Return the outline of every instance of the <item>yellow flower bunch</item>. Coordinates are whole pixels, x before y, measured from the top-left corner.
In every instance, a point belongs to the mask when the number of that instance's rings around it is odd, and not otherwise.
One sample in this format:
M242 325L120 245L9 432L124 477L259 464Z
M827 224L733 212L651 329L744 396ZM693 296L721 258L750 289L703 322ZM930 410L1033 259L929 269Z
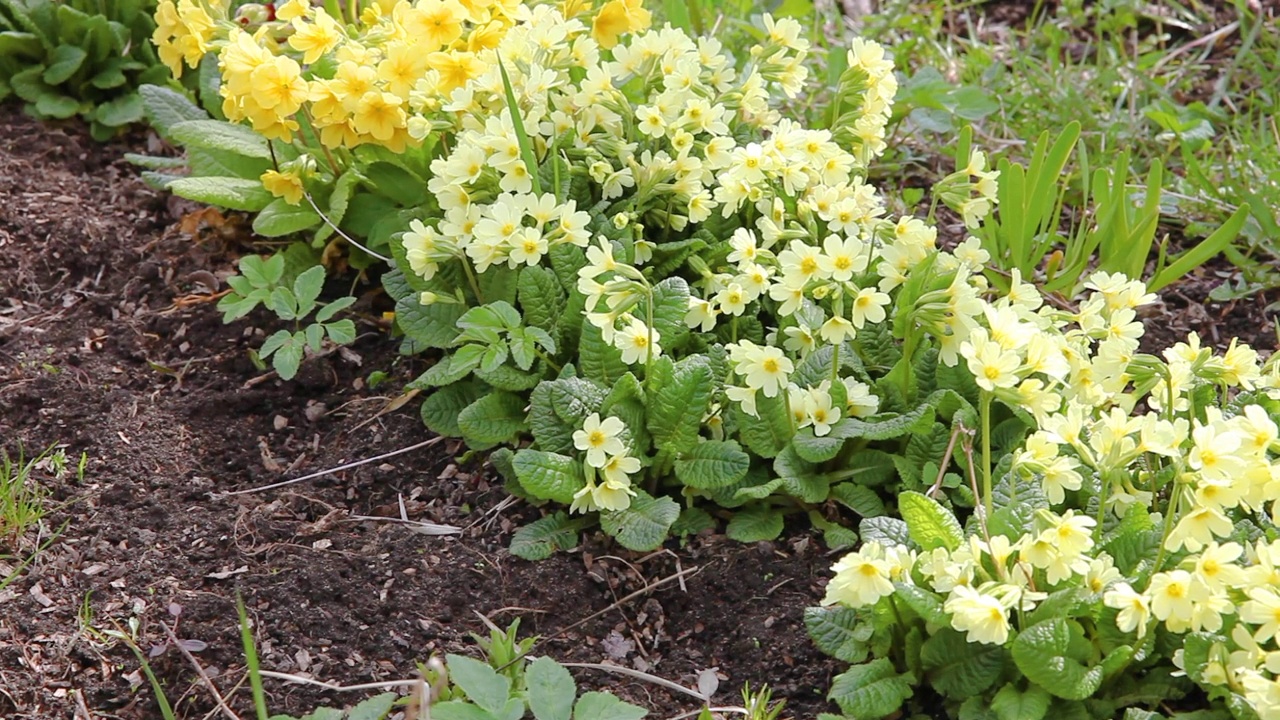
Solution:
M290 142L301 133L304 140L332 149L374 144L399 152L423 139L434 127L430 119L454 91L496 67L498 43L513 26L526 20L531 9L518 0L382 0L366 5L354 23L303 0L288 0L271 17L258 6L243 6L237 18L228 18L225 4L202 4L203 0L163 0L158 10L155 41L165 62L180 76L184 65L195 67L207 52L217 52L222 78L223 113L233 122L245 121L266 138ZM615 43L620 35L647 27L651 18L637 0L610 0L596 15L594 34L601 43ZM591 4L572 0L565 8L575 14L588 14Z
M215 37L216 21L203 6L195 0L180 0L175 4L173 0L161 0L155 14L156 28L153 33L153 42L157 45L159 57L171 70L175 77L181 77L185 65L195 67L209 50ZM225 15L225 5L215 5L215 15Z

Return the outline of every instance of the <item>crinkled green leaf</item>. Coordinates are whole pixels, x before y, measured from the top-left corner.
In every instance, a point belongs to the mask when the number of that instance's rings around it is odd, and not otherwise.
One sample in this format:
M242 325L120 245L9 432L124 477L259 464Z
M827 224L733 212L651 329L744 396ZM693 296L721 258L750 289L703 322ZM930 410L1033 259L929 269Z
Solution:
M773 468L775 473L782 482L787 493L807 503L818 503L826 501L830 493L830 484L826 477L818 473L816 468L799 457L792 446L788 446L774 459Z
M750 456L746 454L735 441L707 441L698 444L682 454L676 461L674 467L677 478L687 486L700 489L711 489L729 486L740 481L745 476L750 465Z
M910 675L899 674L887 658L878 658L868 663L854 666L834 679L828 697L839 705L844 714L855 720L877 720L888 716L899 710L914 693L913 688L914 680Z
M688 311L690 293L686 281L676 275L665 279L653 286L654 303L653 314L654 329L660 334L660 345L664 348L673 349L682 347L691 332L684 321ZM639 318L647 318L647 299L642 301L635 314Z
M71 45L63 44L54 49L47 59L47 64L42 76L43 80L50 85L59 85L71 78L83 65L87 55L84 49Z
M542 518L520 528L513 535L509 550L513 555L529 561L539 561L549 557L558 551L568 551L579 544L579 522L571 519L566 513L558 512L553 515Z
M540 266L529 266L520 271L518 282L518 299L527 325L541 328L549 332L555 329L566 304L566 295L554 273L550 270Z
M710 363L704 355L693 355L674 364L668 357L659 357L652 365L653 376L648 384L647 408L648 418L647 426L657 448L672 453L680 453L690 450L697 444L699 431L712 396L712 381Z
M459 416L465 408L487 393L483 383L469 381L456 383L437 390L426 398L421 407L421 416L426 426L437 434L449 437L462 437L462 432L458 422Z
M883 500L876 491L866 486L846 482L833 486L830 493L832 498L865 518L876 517L886 514Z
M839 606L832 607L809 607L804 610L804 623L810 637L822 652L841 661L854 664L863 662L869 655L869 642L874 632L873 624L856 609Z
M490 446L510 440L527 429L524 398L509 392L499 391L485 396L467 407L459 414L458 425L464 437L478 446Z
M807 427L798 431L792 439L792 445L795 451L801 458L814 463L823 463L836 457L844 446L845 438L832 434L821 437L816 436L812 427ZM840 419L841 424L849 419Z
M983 693L995 683L1005 666L1006 652L1002 646L968 642L965 635L948 627L942 627L922 645L921 659L926 678L935 689L949 697L961 699Z
M396 324L404 332L405 338L400 351L405 354L412 354L431 348L449 348L457 334L456 323L466 309L463 305L437 303L423 306L416 295L412 293L396 301Z
M763 505L758 505L737 511L730 520L726 529L726 535L731 539L744 543L773 540L781 534L784 527L784 521L783 514L779 509Z
M1025 691L1019 690L1014 684L1005 684L991 700L991 708L999 720L1042 720L1047 714L1052 698L1048 692L1033 685Z
M609 511L601 513L601 526L604 531L628 549L641 552L655 550L667 539L669 530L678 518L680 511L679 505L669 497L652 497L638 489L628 508L621 511Z
M567 505L572 503L574 494L586 485L582 463L574 458L559 454L525 448L517 451L513 463L518 478L522 486L532 495L540 499L551 500Z
M944 611L942 599L935 593L912 584L900 582L894 582L895 596L913 610L922 618L932 625L945 625L948 621L948 614Z
M739 439L753 453L763 458L774 458L790 444L793 433L784 395L780 393L771 399L761 394L757 396L756 407L758 417L752 417L741 410L736 403L732 403L734 420L739 432Z
M1090 696L1099 689L1103 673L1100 667L1087 668L1067 655L1071 639L1071 631L1066 620L1061 618L1055 618L1035 624L1021 631L1011 644L1013 658L1019 670L1030 680L1057 697L1069 700L1081 700Z
M621 361L621 353L615 346L604 342L599 328L588 322L582 324L578 358L578 367L584 377L597 381L607 386L612 385L628 372L628 367Z
M885 546L898 546L911 547L913 543L906 523L900 519L887 516L864 518L859 525L859 532L865 542L878 542Z

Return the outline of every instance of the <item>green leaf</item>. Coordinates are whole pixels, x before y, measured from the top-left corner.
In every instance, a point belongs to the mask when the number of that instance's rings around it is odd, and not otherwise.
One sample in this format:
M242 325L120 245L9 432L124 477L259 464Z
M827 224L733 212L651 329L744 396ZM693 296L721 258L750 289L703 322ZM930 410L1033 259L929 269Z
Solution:
M804 610L804 623L810 637L822 652L844 662L855 664L863 662L869 655L869 643L874 632L874 625L856 609L840 606L834 607L809 607Z
M623 702L610 693L596 692L583 693L576 704L574 712L574 720L640 720L648 714L648 710Z
M511 682L509 678L500 674L485 663L463 656L450 654L445 658L450 678L466 695L475 704L491 714L500 715L507 704L511 691Z
M84 49L70 45L59 45L50 55L47 60L47 66L42 75L43 80L50 85L58 85L68 80L78 71L85 61L87 54Z
M564 455L526 448L516 452L513 463L518 478L522 487L536 498L555 501L566 505L571 504L575 493L586 485L581 462Z
M736 403L731 403L734 420L739 432L739 438L754 454L767 459L776 457L790 444L792 437L791 421L786 408L786 401L782 392L771 399L762 395L757 396L756 409L759 417L752 417L741 410Z
M727 525L726 534L730 539L745 543L774 540L782 533L784 526L784 519L781 511L773 507L756 505L736 512Z
M138 94L131 93L122 97L100 104L94 114L94 119L101 124L112 127L120 127L142 121L144 116L142 100Z
M542 518L518 529L513 535L509 549L512 554L525 560L534 561L544 560L558 551L568 551L579 544L579 522L570 519L568 515L562 512L558 512L553 515Z
M327 214L329 222L323 223L317 231L315 238L316 242L322 242L328 238L335 232L334 226L341 226L353 195L359 187L363 177L357 170L348 170L338 177L334 184L333 190L329 197Z
M1030 680L1057 697L1069 700L1084 700L1097 691L1101 683L1103 671L1100 667L1086 668L1068 655L1072 633L1067 621L1061 618L1055 618L1035 624L1023 630L1011 644L1012 655L1019 670Z
M907 524L900 519L886 516L866 518L859 523L859 532L865 542L877 542L886 547L898 546L911 547L912 543Z
M320 216L308 205L292 205L282 198L276 198L255 217L252 225L254 232L263 237L279 237L303 231L316 226L321 222Z
M427 427L438 434L450 437L462 437L462 432L459 426L459 415L468 406L486 394L483 384L472 381L454 384L440 389L428 396L421 406L421 416Z
M511 366L503 364L491 369L477 368L475 371L476 377L498 389L514 392L523 392L534 388L543 378L545 371L540 365L527 372Z
M807 503L818 503L826 501L830 494L830 484L826 476L818 473L816 468L799 457L792 447L788 447L774 459L773 470L783 482L783 486L788 494Z
M728 486L738 482L744 478L750 465L750 458L735 441L707 441L697 444L678 458L674 466L677 478L687 486L699 489L714 489Z
M671 350L682 347L691 333L684 320L688 311L690 294L686 280L677 276L667 278L653 286L654 305L653 310L653 320L654 328L660 335L660 343L662 347ZM639 306L636 317L647 318L647 298Z
M551 332L557 327L559 318L566 305L565 293L554 273L549 269L539 266L529 266L520 271L518 282L518 299L523 310L526 324Z
M528 427L525 421L525 400L519 396L509 392L499 391L488 395L471 404L458 415L458 425L464 437L478 446L490 447L496 444L511 440Z
M885 514L884 502L878 493L870 487L847 482L838 484L832 487L830 492L831 498L852 510L865 518L877 517Z
M934 415L934 405L930 400L926 401L906 413L889 417L866 420L851 417L843 419L833 426L829 438L844 439L885 440L904 436L928 427L932 424Z
M710 363L704 355L693 355L673 364L669 357L659 357L652 365L653 375L646 384L649 389L646 406L648 417L647 426L657 448L672 453L680 453L692 449L698 440L698 433L710 402L713 390Z
M964 541L963 530L954 515L936 501L920 493L910 491L899 494L899 511L908 528L911 538L926 551L941 547L954 552Z
M38 98L35 104L35 109L39 116L60 119L72 118L79 110L81 104L73 98L58 94L44 94Z
M932 625L946 625L948 621L948 614L944 611L942 599L935 593L912 584L895 582L895 596L900 599L923 619Z
M169 136L176 142L186 147L193 147L215 152L224 152L247 157L271 161L272 156L266 139L247 127L217 120L207 119L180 121L169 128Z
M632 498L627 510L605 512L601 514L601 527L609 535L613 537L624 547L631 550L644 552L656 549L666 540L669 530L679 516L680 510L679 505L669 497L654 498L637 489L637 496Z
M844 446L845 438L830 434L821 438L815 435L812 427L807 427L798 431L792 439L792 446L797 455L809 462L816 463L823 463L836 457ZM846 422L847 419L843 419L838 422Z
M194 201L230 209L248 212L258 212L265 208L273 199L271 195L259 181L232 177L184 177L172 181L168 186L170 191L179 196Z
M671 535L680 536L696 535L704 531L714 530L717 526L716 520L703 509L696 507L687 507L682 509L679 517L670 530Z
M562 665L543 655L534 661L524 670L530 710L537 720L571 720L577 692L576 684L570 674Z
M273 355L273 367L281 378L285 380L291 380L297 373L304 355L305 339L302 333L296 333L289 336Z
M1005 663L1005 651L1002 646L968 642L965 635L947 627L940 629L924 643L921 649L921 662L927 679L936 690L950 697L960 699L981 694L993 685L999 677Z
M503 719L476 706L465 700L450 700L442 702L434 703L431 706L432 720L503 720Z
M398 698L398 694L389 692L377 695L362 701L349 711L346 720L383 720L390 712Z
M316 265L295 276L293 284L293 294L299 308L298 317L304 317L309 314L322 290L326 273L324 267L320 265Z
M854 720L877 720L897 712L913 694L911 675L898 674L891 661L885 658L878 658L867 664L856 665L834 679L828 698L837 703L845 714Z
M396 323L406 336L400 352L407 354L419 352L428 348L449 348L457 334L456 323L466 309L464 305L437 303L423 306L414 293L398 300L396 304Z
M1052 699L1049 693L1033 685L1024 692L1019 690L1012 684L1005 684L991 700L991 707L999 720L1041 720L1046 716Z
M616 382L629 371L621 359L621 353L615 346L604 342L599 328L589 323L583 323L579 343L578 366L583 376L599 382L607 386Z

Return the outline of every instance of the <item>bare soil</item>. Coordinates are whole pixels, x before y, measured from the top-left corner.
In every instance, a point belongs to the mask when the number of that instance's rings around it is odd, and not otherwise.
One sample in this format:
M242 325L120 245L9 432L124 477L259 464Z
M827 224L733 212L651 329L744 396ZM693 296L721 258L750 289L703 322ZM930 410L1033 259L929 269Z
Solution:
M434 653L478 653L469 633L487 633L481 615L502 626L522 617L521 631L546 638L535 651L565 662L606 662L645 670L693 688L700 671L715 667L722 679L718 702L732 703L742 683L769 683L799 718L827 709L823 695L836 668L806 639L800 615L819 600L832 557L802 530L780 543L745 546L711 535L643 557L588 536L579 550L533 564L506 552L512 530L539 515L537 508L511 504L487 467L445 443L276 490L233 496L226 495L411 446L428 439L413 402L388 411L405 383L426 368L420 360L399 357L374 292L356 305L361 336L349 351L311 360L290 383L254 367L247 352L277 325L267 313L227 326L214 307L219 279L231 273L248 237L241 224L148 190L121 156L150 142L143 135L102 147L77 125L45 126L0 106L0 447L13 455L59 445L71 459L89 458L84 478L38 473L52 494L43 529L16 540L0 527L0 579L17 575L0 593L0 717L27 720L76 717L150 720L160 715L139 663L125 645L100 633L136 623L138 639L182 718L203 718L216 707L193 667L167 640L166 626L200 650L193 655L236 709L248 709L243 660L235 604L241 595L253 621L264 668L345 684L407 678ZM611 690L666 717L696 708L696 701L641 681L582 669L579 684ZM302 715L321 703L342 706L359 698L268 680L271 712ZM464 527L461 536L425 536L401 521L401 503L409 520ZM685 574L580 625L582 620L682 570ZM373 370L390 371L390 379L372 389L365 380Z

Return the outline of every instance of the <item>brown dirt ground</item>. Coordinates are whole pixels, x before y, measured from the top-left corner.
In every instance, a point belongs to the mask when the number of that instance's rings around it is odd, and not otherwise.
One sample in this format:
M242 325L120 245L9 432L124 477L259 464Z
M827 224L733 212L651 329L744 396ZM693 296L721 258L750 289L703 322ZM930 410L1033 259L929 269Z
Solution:
M566 662L610 662L637 667L692 687L699 672L716 667L723 678L717 702L733 703L741 683L770 683L798 717L816 716L835 666L806 639L800 613L819 599L832 558L804 533L784 543L743 546L714 535L643 558L589 537L582 549L537 564L516 559L505 551L512 530L539 513L534 507L500 505L506 495L482 464L457 461L458 446L428 448L279 490L231 497L220 493L255 487L413 445L427 438L413 404L380 414L423 366L397 355L373 297L357 305L361 337L349 352L309 361L295 381L284 382L253 367L245 352L275 328L266 314L224 327L208 294L232 268L238 251L236 223L195 223L194 208L146 189L120 155L148 144L145 137L99 147L75 124L47 127L5 106L0 109L0 449L32 453L57 443L71 458L89 457L84 479L40 473L56 508L36 532L16 543L0 534L0 579L61 528L56 538L0 595L0 717L27 720L73 717L145 719L160 717L151 691L128 648L83 628L84 607L97 631L139 623L139 645L160 653L151 661L182 718L204 718L214 706L192 666L173 648L163 651L166 623L183 639L208 643L195 656L236 708L248 708L248 690L231 691L244 675L234 598L242 594L254 623L264 668L346 684L406 678L434 652L477 652L468 633L485 631L479 613L502 625L522 616L522 630L547 638L536 651ZM612 690L667 717L697 706L648 683L583 670L580 684ZM268 680L271 711L301 715L319 703L349 704L359 699ZM461 537L427 537L396 521L354 521L350 516L398 516L401 498L410 519L465 527ZM681 569L693 572L560 635L558 631ZM391 380L371 390L363 379L374 369L391 370ZM196 232L194 238L178 228L185 217Z

